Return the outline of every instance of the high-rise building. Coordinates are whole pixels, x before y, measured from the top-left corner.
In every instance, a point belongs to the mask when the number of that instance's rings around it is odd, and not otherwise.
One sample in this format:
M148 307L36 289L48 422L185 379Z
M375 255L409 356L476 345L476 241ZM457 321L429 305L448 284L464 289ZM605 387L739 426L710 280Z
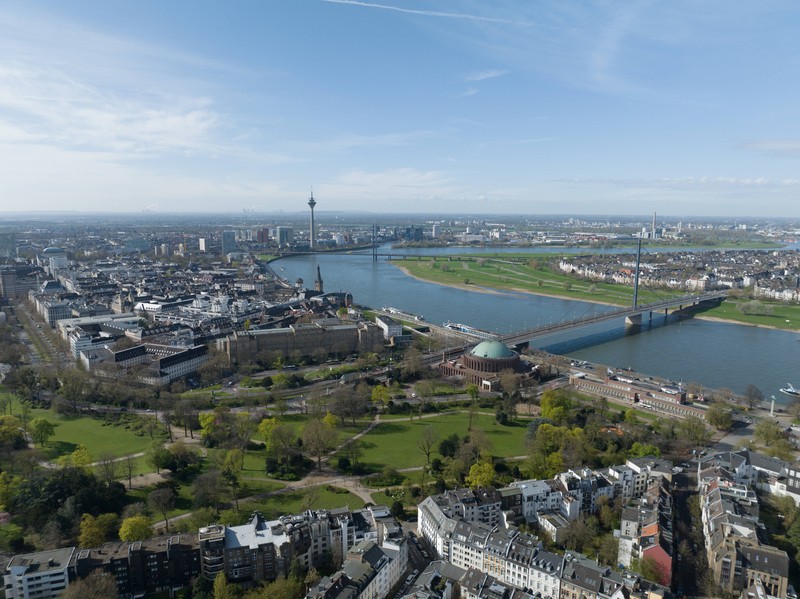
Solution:
M207 252L208 250L207 238L199 238L199 251L202 252Z
M236 231L223 231L222 236L222 253L226 255L236 251Z
M291 227L281 226L276 227L276 235L279 246L287 246L293 244L293 230Z

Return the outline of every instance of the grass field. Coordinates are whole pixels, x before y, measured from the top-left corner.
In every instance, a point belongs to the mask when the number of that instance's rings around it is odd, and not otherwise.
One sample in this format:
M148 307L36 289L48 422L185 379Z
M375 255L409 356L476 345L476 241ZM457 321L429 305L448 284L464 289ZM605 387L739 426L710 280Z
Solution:
M248 450L245 452L244 465L244 475L251 477L264 477L265 461L266 454L264 450ZM345 441L363 430L369 425L370 421L365 419L356 419L356 426L352 426L351 421L346 419L346 426L337 428L338 436L337 444ZM280 422L290 425L298 437L302 436L303 429L308 421L310 417L298 414L290 414L280 417ZM263 439L259 434L254 437L262 441Z
M380 470L387 466L399 469L425 465L425 456L418 446L426 427L432 426L441 440L454 433L463 436L467 434L468 413L457 412L445 414L410 422L407 419L381 423L361 439L364 449L361 461L371 470ZM476 414L473 420L473 428L484 432L490 444L492 454L499 457L507 457L524 454L524 437L528 421L522 420L514 426L502 426L497 424L493 416ZM434 451L432 458L439 455Z
M698 315L722 319L744 324L764 326L796 331L800 331L800 305L796 305L780 303L765 303L772 311L772 315L750 315L740 312L739 307L742 303L750 300L733 300L729 299L717 306L703 311Z
M304 509L305 491L291 491L278 494L256 501L247 503L246 508L248 512L259 511L266 519L274 519L282 515L298 513ZM359 497L349 492L344 493L334 492L323 486L318 489L318 496L311 506L314 509L333 509L347 506L351 509L357 509L364 506L364 501Z
M442 259L434 261L427 259L394 261L396 265L406 269L411 275L431 282L460 287L484 287L494 289L524 291L532 293L619 305L629 305L632 301L633 287L607 283L595 283L551 271L539 258L528 255L529 263L507 255L502 258L474 257L466 258L462 255L460 261L448 262ZM738 310L739 302L748 300L727 300L719 306L705 310L699 314L745 324L774 327L780 329L800 331L800 306L774 302L768 304L773 314L768 316L743 314ZM676 293L665 290L639 289L639 302L644 303L662 300L672 295L682 295L683 291Z
M119 457L145 451L152 441L148 434L139 434L127 429L123 424L109 424L101 419L84 416L67 417L58 414L52 409L43 409L35 408L30 411L29 419L42 417L54 424L55 435L48 441L43 450L49 460L72 452L81 444L85 446L95 461L103 454ZM21 407L15 397L11 406L15 416L20 417Z
M618 305L626 305L632 303L633 289L622 285L586 281L551 271L541 259L534 257L530 263L516 259L471 258L453 262L424 260L411 260L393 261L396 265L405 269L414 276L425 280L448 285L486 287L496 289L514 290L581 300L600 302ZM640 302L645 303L665 298L668 294L662 291L657 294L650 290L640 288Z

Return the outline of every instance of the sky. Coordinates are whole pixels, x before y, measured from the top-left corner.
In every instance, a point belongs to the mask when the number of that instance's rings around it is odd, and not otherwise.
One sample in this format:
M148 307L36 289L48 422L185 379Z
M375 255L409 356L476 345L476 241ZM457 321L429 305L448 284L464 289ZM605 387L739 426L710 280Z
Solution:
M8 0L0 8L0 212L66 210L99 212L293 212L303 210L312 188L318 211L455 214L637 214L800 217L800 4L793 0L734 1L404 0L114 1Z

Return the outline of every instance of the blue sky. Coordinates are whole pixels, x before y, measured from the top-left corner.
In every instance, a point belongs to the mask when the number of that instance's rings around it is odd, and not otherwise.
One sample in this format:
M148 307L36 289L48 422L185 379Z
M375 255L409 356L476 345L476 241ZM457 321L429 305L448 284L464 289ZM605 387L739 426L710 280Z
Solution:
M467 213L528 213L800 216L800 5L793 1L624 1L384 0L147 1L58 1L3 2L0 10L0 210L163 211L293 211L303 209L312 185L320 211Z

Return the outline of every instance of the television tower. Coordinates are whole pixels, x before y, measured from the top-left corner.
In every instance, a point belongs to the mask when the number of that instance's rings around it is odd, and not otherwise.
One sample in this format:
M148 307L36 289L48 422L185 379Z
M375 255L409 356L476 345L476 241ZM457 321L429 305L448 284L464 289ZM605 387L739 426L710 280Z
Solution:
M313 188L308 203L311 210L310 227L310 249L313 250L315 249L315 230L314 207L316 206L316 202L313 196Z

